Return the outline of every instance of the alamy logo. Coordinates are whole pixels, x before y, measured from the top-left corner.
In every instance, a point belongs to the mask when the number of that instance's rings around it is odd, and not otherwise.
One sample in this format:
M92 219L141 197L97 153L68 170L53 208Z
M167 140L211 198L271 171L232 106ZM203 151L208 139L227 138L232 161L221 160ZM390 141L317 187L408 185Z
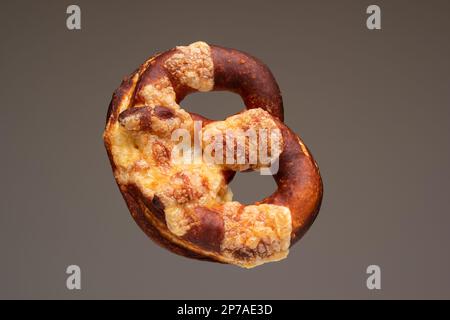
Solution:
M70 275L67 277L66 284L67 289L72 290L81 290L81 270L79 266L77 265L69 265L66 270L66 274Z
M215 127L208 130L202 131L202 121L194 121L193 138L190 130L181 128L177 129L172 132L171 140L175 143L171 156L174 163L181 164L198 164L202 163L211 164L219 164L239 171L243 171L249 169L260 169L261 175L272 175L277 173L279 165L279 155L281 152L281 133L280 129L250 128L246 130L236 129L217 130Z
M369 30L380 30L381 28L381 10L379 6L377 5L371 5L367 7L366 13L371 15L367 18L366 23L366 25Z
M79 6L77 5L69 5L66 10L66 13L70 15L66 18L66 27L70 30L80 30L81 28L81 10Z
M366 281L366 285L369 290L376 290L374 289L380 290L381 288L381 268L377 265L371 265L367 267L366 272L369 276Z

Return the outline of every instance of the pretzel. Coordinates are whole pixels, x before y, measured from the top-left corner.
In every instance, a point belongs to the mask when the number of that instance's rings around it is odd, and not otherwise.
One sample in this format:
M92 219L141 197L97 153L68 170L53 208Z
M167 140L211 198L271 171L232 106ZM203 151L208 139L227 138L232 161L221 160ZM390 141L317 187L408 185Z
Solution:
M323 190L319 169L310 152L300 138L283 123L283 105L280 90L270 70L258 59L237 50L196 42L187 46L180 46L150 58L124 80L114 93L108 110L104 141L116 181L134 220L149 237L162 246L176 253L187 257L230 264L250 268L267 262L281 260L287 256L290 248L310 227L319 212ZM214 121L180 108L180 103L187 94L206 91L225 90L239 94L245 105L245 110L222 121ZM272 170L278 188L272 195L250 206L232 200L232 194L228 185L235 173L250 170ZM190 162L178 161L175 156L179 141L173 137L178 132L193 133L194 137L186 143L200 142L200 152L205 151L205 145L223 147L232 161L207 161L202 157ZM269 160L252 162L249 151L255 142L270 145ZM227 139L231 128L243 133L250 129L256 132L255 141L246 136L240 140ZM215 149L210 154L213 159L226 159ZM192 160L192 153L185 152L184 156ZM200 138L196 138L196 128Z

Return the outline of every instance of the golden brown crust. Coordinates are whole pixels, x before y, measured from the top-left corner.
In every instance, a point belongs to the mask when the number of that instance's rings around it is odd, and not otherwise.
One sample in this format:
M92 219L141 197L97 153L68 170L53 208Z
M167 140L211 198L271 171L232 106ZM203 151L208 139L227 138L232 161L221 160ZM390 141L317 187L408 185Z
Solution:
M303 142L291 129L279 122L278 126L281 130L285 142L284 149L280 156L280 166L278 172L273 176L277 184L277 189L272 195L261 201L261 203L268 203L286 206L290 208L292 219L292 236L291 245L300 239L313 223L319 211L323 194L323 187L319 169L311 154Z
M223 262L211 255L206 255L202 252L193 248L188 248L173 241L162 233L161 230L168 232L167 228L158 229L158 227L148 218L150 215L159 216L158 210L151 206L144 204L142 199L145 198L136 186L132 185L120 186L121 192L126 202L128 208L132 216L138 225L145 234L159 245L179 255L200 260L207 260L213 262Z
M222 90L234 92L241 96L247 109L258 108L262 108L273 116L279 118L282 122L284 118L282 97L276 80L267 66L258 59L246 53L233 49L224 48L219 46L212 46L211 52L214 64L214 90L222 91Z
M191 228L188 232L184 237L187 240L207 250L219 253L224 236L225 230L223 217L219 211L212 210L208 208L204 207L197 207L194 209L199 220L198 224Z
M239 247L231 237L237 231L231 228L233 219L241 219L239 223L253 223L246 220L261 217L263 222L286 223L286 211L289 216L289 229L282 229L290 234L290 245L296 242L310 227L318 213L322 197L322 183L317 165L305 145L283 122L283 108L281 95L277 84L269 69L260 61L240 51L197 43L188 47L179 47L150 58L121 84L114 94L108 110L104 139L109 158L121 192L133 217L142 230L158 244L180 255L198 259L251 266L265 262L266 257L273 255L272 261L283 258L287 253L285 239L278 242L276 233L269 239L250 232L245 246ZM271 115L282 135L283 149L279 158L280 167L278 173L274 175L278 188L274 194L252 206L218 204L212 207L198 206L189 209L186 217L187 229L178 235L168 227L167 212L164 202L168 194L148 193L131 180L127 180L128 173L114 156L117 140L114 134L118 123L128 132L153 132L158 128L157 136L164 136L181 122L174 122L177 117L182 117L182 122L186 120L185 112L179 110L178 103L188 94L196 90L229 90L241 95L247 109L261 108ZM182 177L183 187L169 191L173 201L181 205L195 202L203 196L200 191L190 186L190 178ZM152 158L158 167L170 166L170 148L157 138L152 144ZM221 175L225 185L233 178L235 172L224 167ZM202 120L204 126L215 122L198 115L190 113L189 121ZM209 189L209 182L202 178L202 188ZM226 215L226 208L234 208ZM172 121L169 127L166 121ZM255 223L251 228L258 228Z

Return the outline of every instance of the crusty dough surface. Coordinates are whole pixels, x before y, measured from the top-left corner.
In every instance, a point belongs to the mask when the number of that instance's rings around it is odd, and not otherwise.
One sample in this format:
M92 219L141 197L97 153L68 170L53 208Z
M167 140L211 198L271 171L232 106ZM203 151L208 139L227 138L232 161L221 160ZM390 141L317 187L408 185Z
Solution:
M223 261L245 267L253 267L260 264L285 258L288 254L292 229L291 222L291 213L287 207L268 204L252 205L246 206L232 200L232 193L227 184L223 174L224 170L230 169L238 171L263 167L261 163L253 165L244 164L232 165L201 162L195 163L181 163L174 161L172 154L176 142L170 138L175 129L184 129L191 133L194 133L194 122L191 116L177 104L174 90L169 79L164 77L146 85L137 94L144 100L135 105L130 105L131 97L125 97L119 109L119 113L131 108L145 108L148 129L143 131L138 112L115 122L109 121L104 139L108 139L115 168L115 176L120 185L135 184L145 196L151 199L156 195L163 203L167 227L174 236L180 238L199 222L194 208L200 206L220 211L224 221L225 235L220 248ZM214 83L213 64L208 44L202 42L198 42L185 47L177 47L177 51L165 64L166 69L183 84L200 91L212 90ZM213 122L202 129L203 136L208 136L207 132L224 132L230 128L246 130L251 127L275 131L276 125L267 112L261 109L253 109L221 121ZM155 109L161 106L168 109L164 112L171 116L160 118ZM277 157L282 147L282 139L280 133L278 149L271 156ZM247 147L250 142L246 140Z

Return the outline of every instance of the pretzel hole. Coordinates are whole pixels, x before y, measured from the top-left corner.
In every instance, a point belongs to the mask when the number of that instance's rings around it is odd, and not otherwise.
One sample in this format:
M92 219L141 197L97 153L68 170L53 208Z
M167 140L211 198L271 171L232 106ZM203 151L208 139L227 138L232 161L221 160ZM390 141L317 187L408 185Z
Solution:
M243 204L248 205L261 200L275 192L277 188L276 182L274 180L272 176L265 175L261 175L259 171L251 171L247 172L237 172L234 178L229 185L233 193L233 200L241 202Z
M228 92L209 92L206 94L201 92L197 92L187 96L181 103L181 107L189 112L196 113L212 120L223 120L230 116L238 113L245 109L245 105L239 95Z

